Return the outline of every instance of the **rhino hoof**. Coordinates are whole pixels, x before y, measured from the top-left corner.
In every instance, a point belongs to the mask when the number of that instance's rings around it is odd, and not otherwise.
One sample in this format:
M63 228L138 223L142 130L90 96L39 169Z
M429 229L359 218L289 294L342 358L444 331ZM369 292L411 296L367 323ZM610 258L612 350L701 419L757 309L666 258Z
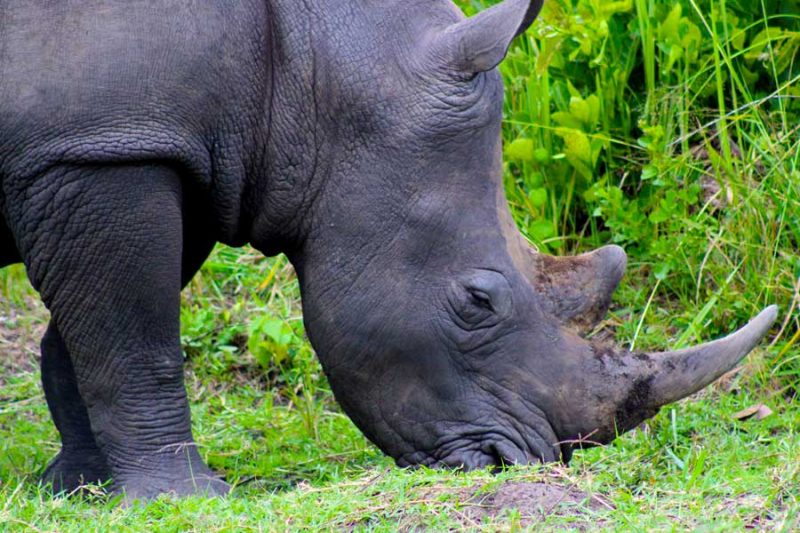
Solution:
M124 483L119 484L115 491L124 495L123 504L129 505L137 501L145 501L157 498L161 495L176 497L204 496L209 497L224 496L230 493L231 486L212 474L200 474L187 479L168 479L149 477L126 480Z
M111 474L104 458L97 452L78 452L67 454L62 450L48 465L41 477L42 484L50 486L53 493L70 495L78 492L90 485L107 483L111 478Z

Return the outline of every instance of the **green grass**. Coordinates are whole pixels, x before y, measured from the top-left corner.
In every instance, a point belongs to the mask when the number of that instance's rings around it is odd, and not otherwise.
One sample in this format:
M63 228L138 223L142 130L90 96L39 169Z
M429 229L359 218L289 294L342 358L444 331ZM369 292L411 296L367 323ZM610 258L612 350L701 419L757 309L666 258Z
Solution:
M247 348L244 332L263 315L299 328L297 286L283 260L257 260L254 252L220 248L185 297L184 343L190 356L187 374L197 441L205 460L237 487L229 499L163 500L126 509L106 497L55 499L37 485L36 477L59 447L34 370L5 372L0 406L0 524L9 529L54 531L155 530L240 531L347 529L389 531L427 527L439 530L462 527L492 531L529 525L528 513L543 519L542 528L599 524L610 529L687 529L728 531L752 527L789 531L798 524L800 506L800 411L768 384L770 351L759 351L745 370L725 385L665 410L644 428L621 438L609 447L578 452L570 467L549 466L512 469L497 476L484 471L467 474L400 470L365 440L338 408L301 338L289 340L283 367L273 364L268 372ZM481 515L482 501L505 483L539 482L576 487L601 500L603 505L569 507L544 519L533 509ZM757 403L766 403L776 412L762 421L736 421L732 414ZM30 306L29 291L16 268L9 296ZM47 315L41 308L26 308L31 332ZM270 281L261 291L245 289L262 285ZM662 334L647 332L649 341ZM301 399L311 395L311 407Z
M184 294L182 334L196 438L204 459L237 487L229 499L163 500L127 508L108 498L52 498L35 480L59 447L35 371L35 349L46 319L19 267L0 270L0 352L13 354L0 362L0 530L85 531L216 531L453 529L463 527L488 531L585 527L611 530L790 531L800 529L800 357L797 303L800 293L800 91L797 60L800 47L800 12L793 1L550 0L535 28L513 48L503 69L507 84L505 185L520 230L543 251L568 255L616 241L630 252L630 268L603 328L614 330L621 343L642 348L676 348L729 332L769 303L781 305L782 321L737 374L691 399L667 408L645 426L604 448L578 452L570 466L515 468L497 475L398 470L360 434L337 406L304 335L297 283L285 258L266 260L251 250L218 249ZM517 482L541 482L581 489L593 499L544 516L535 508L491 510L492 494ZM735 413L762 403L774 412L764 420L735 420ZM491 2L460 2L471 13Z

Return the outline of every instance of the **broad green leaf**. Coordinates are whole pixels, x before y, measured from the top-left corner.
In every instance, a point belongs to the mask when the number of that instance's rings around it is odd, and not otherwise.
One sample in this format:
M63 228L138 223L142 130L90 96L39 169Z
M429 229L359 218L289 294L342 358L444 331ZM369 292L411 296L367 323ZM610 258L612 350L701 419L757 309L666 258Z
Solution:
M536 162L540 164L544 164L550 161L551 157L549 151L545 148L536 148L533 153L533 158Z
M556 123L563 128L578 130L582 129L583 125L580 119L579 119L570 113L564 112L556 112L551 115L551 119Z
M572 97L570 101L569 110L570 114L586 125L589 125L591 120L591 111L587 102L583 98L577 97Z
M544 219L538 219L533 221L529 225L528 229L530 236L537 240L543 241L552 237L556 234L556 232L551 221Z
M572 97L570 101L570 114L581 122L587 129L591 130L598 121L600 113L600 99L594 94L585 99L578 97Z
M544 207L547 202L547 189L543 188L534 188L527 194L531 204L535 207L538 208Z
M557 134L564 140L565 146L565 154L569 157L573 157L587 164L592 163L592 155L591 144L589 138L584 132L577 129L561 128L557 128Z
M532 140L527 138L517 138L506 146L505 153L508 158L516 161L529 162L533 161L534 144Z
M633 0L623 0L619 1L615 1L607 2L602 3L601 8L601 14L605 16L610 16L619 13L627 12L633 10Z
M680 38L679 33L681 20L682 10L680 3L675 3L669 14L659 26L658 29L658 39L661 41L668 41L672 42Z

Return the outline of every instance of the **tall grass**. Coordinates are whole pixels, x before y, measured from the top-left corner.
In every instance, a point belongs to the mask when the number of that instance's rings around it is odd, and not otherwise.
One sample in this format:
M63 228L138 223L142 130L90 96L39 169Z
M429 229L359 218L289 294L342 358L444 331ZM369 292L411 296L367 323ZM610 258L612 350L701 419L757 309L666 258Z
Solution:
M510 94L506 111L507 194L521 230L544 252L572 253L610 242L624 245L631 257L631 270L619 297L622 336L636 342L640 331L661 331L654 341L670 340L677 346L727 332L768 303L778 303L786 313L795 309L800 260L797 255L800 192L798 178L798 151L800 15L796 2L715 0L662 1L644 0L601 2L590 0L550 0L534 30L516 44L503 68ZM771 364L781 372L787 386L797 387L800 374L793 338L798 330L797 314L787 314L774 342L785 347Z

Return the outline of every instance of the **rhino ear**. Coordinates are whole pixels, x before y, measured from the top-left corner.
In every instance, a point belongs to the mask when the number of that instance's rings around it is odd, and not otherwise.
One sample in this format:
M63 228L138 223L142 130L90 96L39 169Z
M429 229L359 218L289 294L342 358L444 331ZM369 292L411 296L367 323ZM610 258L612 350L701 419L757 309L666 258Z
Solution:
M437 37L432 51L439 61L444 61L449 69L468 74L475 74L490 70L498 65L505 57L513 39L527 30L540 12L544 0L504 0L504 1L470 18L449 27Z

